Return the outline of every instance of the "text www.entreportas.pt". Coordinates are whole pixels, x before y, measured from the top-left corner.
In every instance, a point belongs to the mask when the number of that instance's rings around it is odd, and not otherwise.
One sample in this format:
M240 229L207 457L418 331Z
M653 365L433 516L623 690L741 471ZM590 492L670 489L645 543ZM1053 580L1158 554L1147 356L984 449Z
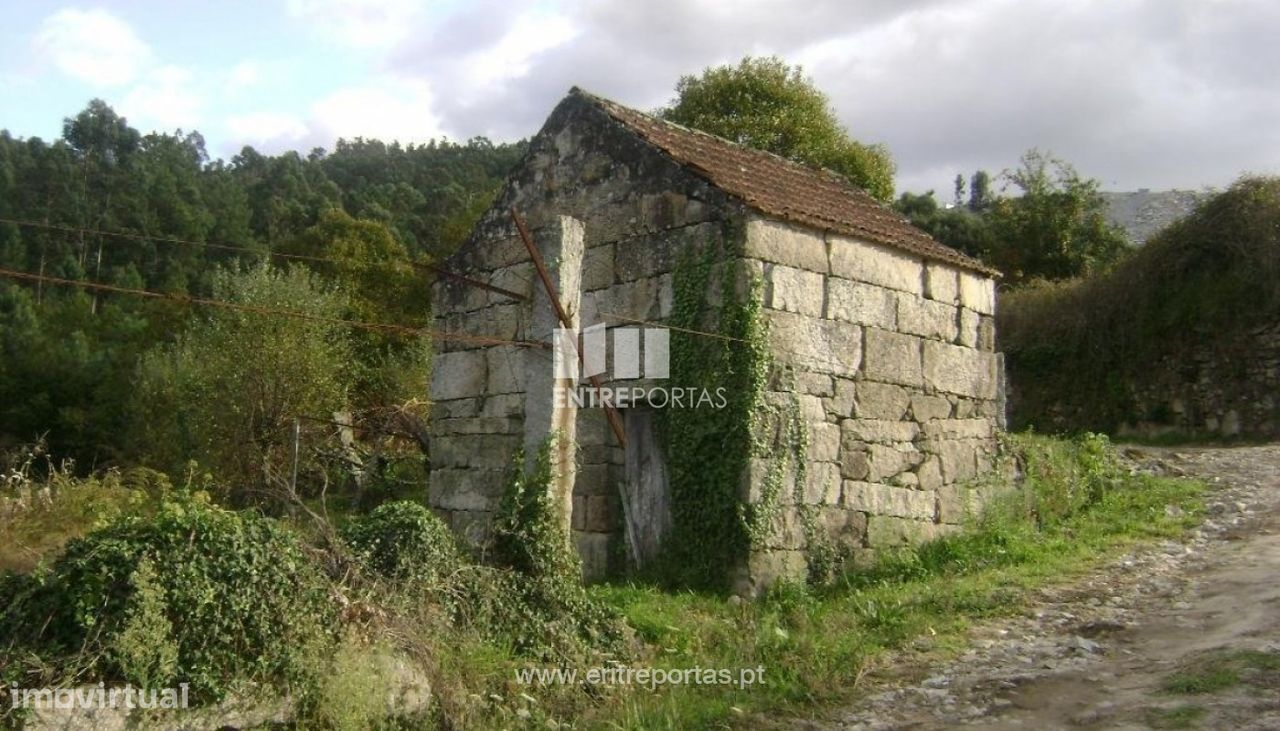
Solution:
M591 685L633 685L655 689L660 686L673 685L726 685L742 688L765 684L763 665L752 668L707 668L703 667L669 668L612 666L608 667L593 667L583 671L576 668L520 668L515 670L516 681L523 685L537 685L541 686L582 684Z

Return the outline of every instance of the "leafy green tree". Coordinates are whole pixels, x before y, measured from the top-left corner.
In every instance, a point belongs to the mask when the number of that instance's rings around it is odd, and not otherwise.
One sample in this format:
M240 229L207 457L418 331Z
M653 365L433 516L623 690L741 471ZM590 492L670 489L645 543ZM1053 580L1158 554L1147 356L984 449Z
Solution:
M157 468L180 472L187 460L196 459L232 486L231 499L243 500L257 490L272 490L290 471L294 420L301 417L325 418L345 407L351 350L346 326L329 322L219 308L196 320L174 344L153 349L143 360L138 380L134 438L137 451ZM289 310L323 318L340 318L346 306L345 298L316 281L316 276L301 266L282 271L263 266L241 273L222 272L216 279L214 293L217 298L251 307Z
M798 67L793 67L776 57L758 58L746 57L738 65L707 68L700 76L684 76L678 81L674 103L660 112L665 119L729 139L738 143L765 150L802 163L835 171L880 200L888 201L893 197L895 165L884 145L869 145L853 140L839 122L828 99Z
M307 264L323 278L347 296L347 316L361 321L425 328L431 323L428 274L414 266L405 247L382 222L354 219L343 210L334 208L322 213L318 222L298 236L283 251L329 260ZM352 375L357 407L374 407L401 404L415 398L421 399L428 389L430 344L427 338L399 332L358 331L351 335L354 346Z
M990 227L985 218L962 207L942 208L937 202L932 191L924 194L901 193L893 207L914 225L928 233L940 242L952 248L979 259L986 259L991 251L993 242ZM963 181L958 175L958 180Z
M1020 195L1000 197L992 202L987 217L994 241L987 261L1004 272L1007 281L1015 283L1032 278L1060 280L1102 270L1115 262L1129 250L1123 233L1105 219L1105 205L1096 180L1082 178L1070 164L1037 150L1031 150L1024 155L1018 168L1006 171L1002 178Z
M989 207L993 199L990 174L984 170L979 170L973 174L971 179L968 209L974 212L983 212Z
M321 213L317 222L280 249L283 253L294 254L328 260L307 262L309 267L351 296L351 314L360 319L423 326L430 320L428 279L413 264L406 248L382 222L356 219L340 208L332 208Z

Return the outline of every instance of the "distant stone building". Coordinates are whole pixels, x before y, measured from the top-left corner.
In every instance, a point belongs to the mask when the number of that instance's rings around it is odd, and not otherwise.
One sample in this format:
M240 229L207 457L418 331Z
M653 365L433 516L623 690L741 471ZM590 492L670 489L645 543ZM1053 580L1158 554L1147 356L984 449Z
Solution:
M961 484L990 468L1002 412L1001 361L994 349L995 271L939 243L839 177L666 122L574 89L553 111L490 211L444 268L517 294L517 298L450 277L437 282L433 303L436 328L500 339L549 344L557 320L509 212L514 208L527 218L563 304L579 328L603 323L608 330L666 323L674 310L676 271L683 252L738 236L741 271L755 279L774 364L792 374L788 387L771 379L765 398L796 402L808 433L804 485L787 485L769 534L754 543L740 565L724 567L743 592L754 592L779 577L803 577L810 547L795 518L805 508L833 544L854 553L936 536L957 525L965 510ZM554 403L551 392L557 383L548 350L526 344L449 341L435 355L431 393L429 502L467 539L483 545L516 448L533 448L556 428L573 442L560 467L572 491L571 524L589 579L646 559L670 522L662 440L653 434L655 404L630 404L619 411L627 447L614 438L604 409ZM744 470L740 499L747 506L760 499L762 470ZM609 385L655 383L632 370ZM707 306L718 307L722 293L708 287Z

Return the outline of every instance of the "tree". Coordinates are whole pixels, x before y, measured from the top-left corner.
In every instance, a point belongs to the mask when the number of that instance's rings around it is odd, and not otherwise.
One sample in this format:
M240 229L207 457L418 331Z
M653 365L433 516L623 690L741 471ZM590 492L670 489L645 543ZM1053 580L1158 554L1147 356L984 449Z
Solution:
M976 258L985 259L990 253L992 244L990 228L985 218L962 207L942 208L937 202L932 191L925 194L902 193L894 205L895 209L917 227L925 231L945 245ZM957 180L963 181L963 177L957 175Z
M242 501L253 491L271 487L288 471L292 456L293 420L304 417L326 418L346 405L350 346L347 328L334 323L248 311L219 309L198 320L172 345L157 347L143 359L138 382L134 429L137 450L155 467L179 474L187 460L195 459L232 487L231 498ZM301 266L278 272L265 265L243 273L222 272L215 282L215 297L250 306L295 311L325 318L340 317L346 304L343 297L317 282L313 274Z
M283 251L327 260L309 263L309 267L347 296L347 316L359 320L422 328L430 324L429 277L411 264L407 249L382 222L355 219L340 209L331 209L321 214L319 221L296 238ZM424 394L428 388L430 343L427 339L399 333L352 332L353 360L351 371L356 407L376 407L402 404Z
M972 175L968 205L969 210L975 212L983 212L988 208L992 200L990 175L984 170L979 170Z
M768 151L804 164L832 169L880 200L887 201L893 197L894 164L885 146L864 144L851 139L836 117L828 99L798 67L792 67L776 57L760 58L745 57L738 65L708 68L699 76L683 76L676 85L676 98L671 106L659 112L667 120L723 137L734 142Z
M1032 278L1059 280L1094 272L1107 267L1119 259L1128 249L1123 233L1105 220L1105 205L1096 180L1082 178L1068 163L1034 149L1024 155L1018 168L1003 172L1006 187L1014 187L1020 195L995 198L987 215L993 238L993 248L987 261L1003 271L1008 282L1015 283Z

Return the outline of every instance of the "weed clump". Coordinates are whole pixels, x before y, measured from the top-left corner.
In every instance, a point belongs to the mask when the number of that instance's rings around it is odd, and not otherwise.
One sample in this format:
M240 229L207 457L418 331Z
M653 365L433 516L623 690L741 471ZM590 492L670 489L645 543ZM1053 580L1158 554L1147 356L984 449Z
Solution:
M448 527L426 507L410 501L399 501L381 505L371 513L356 519L343 530L343 537L361 564L383 578L400 585L437 586L458 570L462 563L462 556L455 537Z
M561 510L550 494L551 462L556 436L541 446L531 473L523 470L523 453L518 450L495 524L494 557L500 570L476 573L467 588L464 610L471 624L510 641L517 652L550 660L565 660L599 651L612 652L620 650L628 633L619 613L591 597L583 586L581 561L566 531Z
M5 594L0 612L0 637L10 638L8 646L0 646L0 670L5 681L28 680L33 672L53 681L85 676L152 687L189 683L192 702L218 701L239 684L260 683L288 688L308 680L316 657L330 646L337 617L328 582L293 535L277 522L259 515L224 510L192 497L164 504L154 516L121 518L68 544L62 557L29 575L7 577L0 585ZM32 666L26 658L39 658L40 666Z

